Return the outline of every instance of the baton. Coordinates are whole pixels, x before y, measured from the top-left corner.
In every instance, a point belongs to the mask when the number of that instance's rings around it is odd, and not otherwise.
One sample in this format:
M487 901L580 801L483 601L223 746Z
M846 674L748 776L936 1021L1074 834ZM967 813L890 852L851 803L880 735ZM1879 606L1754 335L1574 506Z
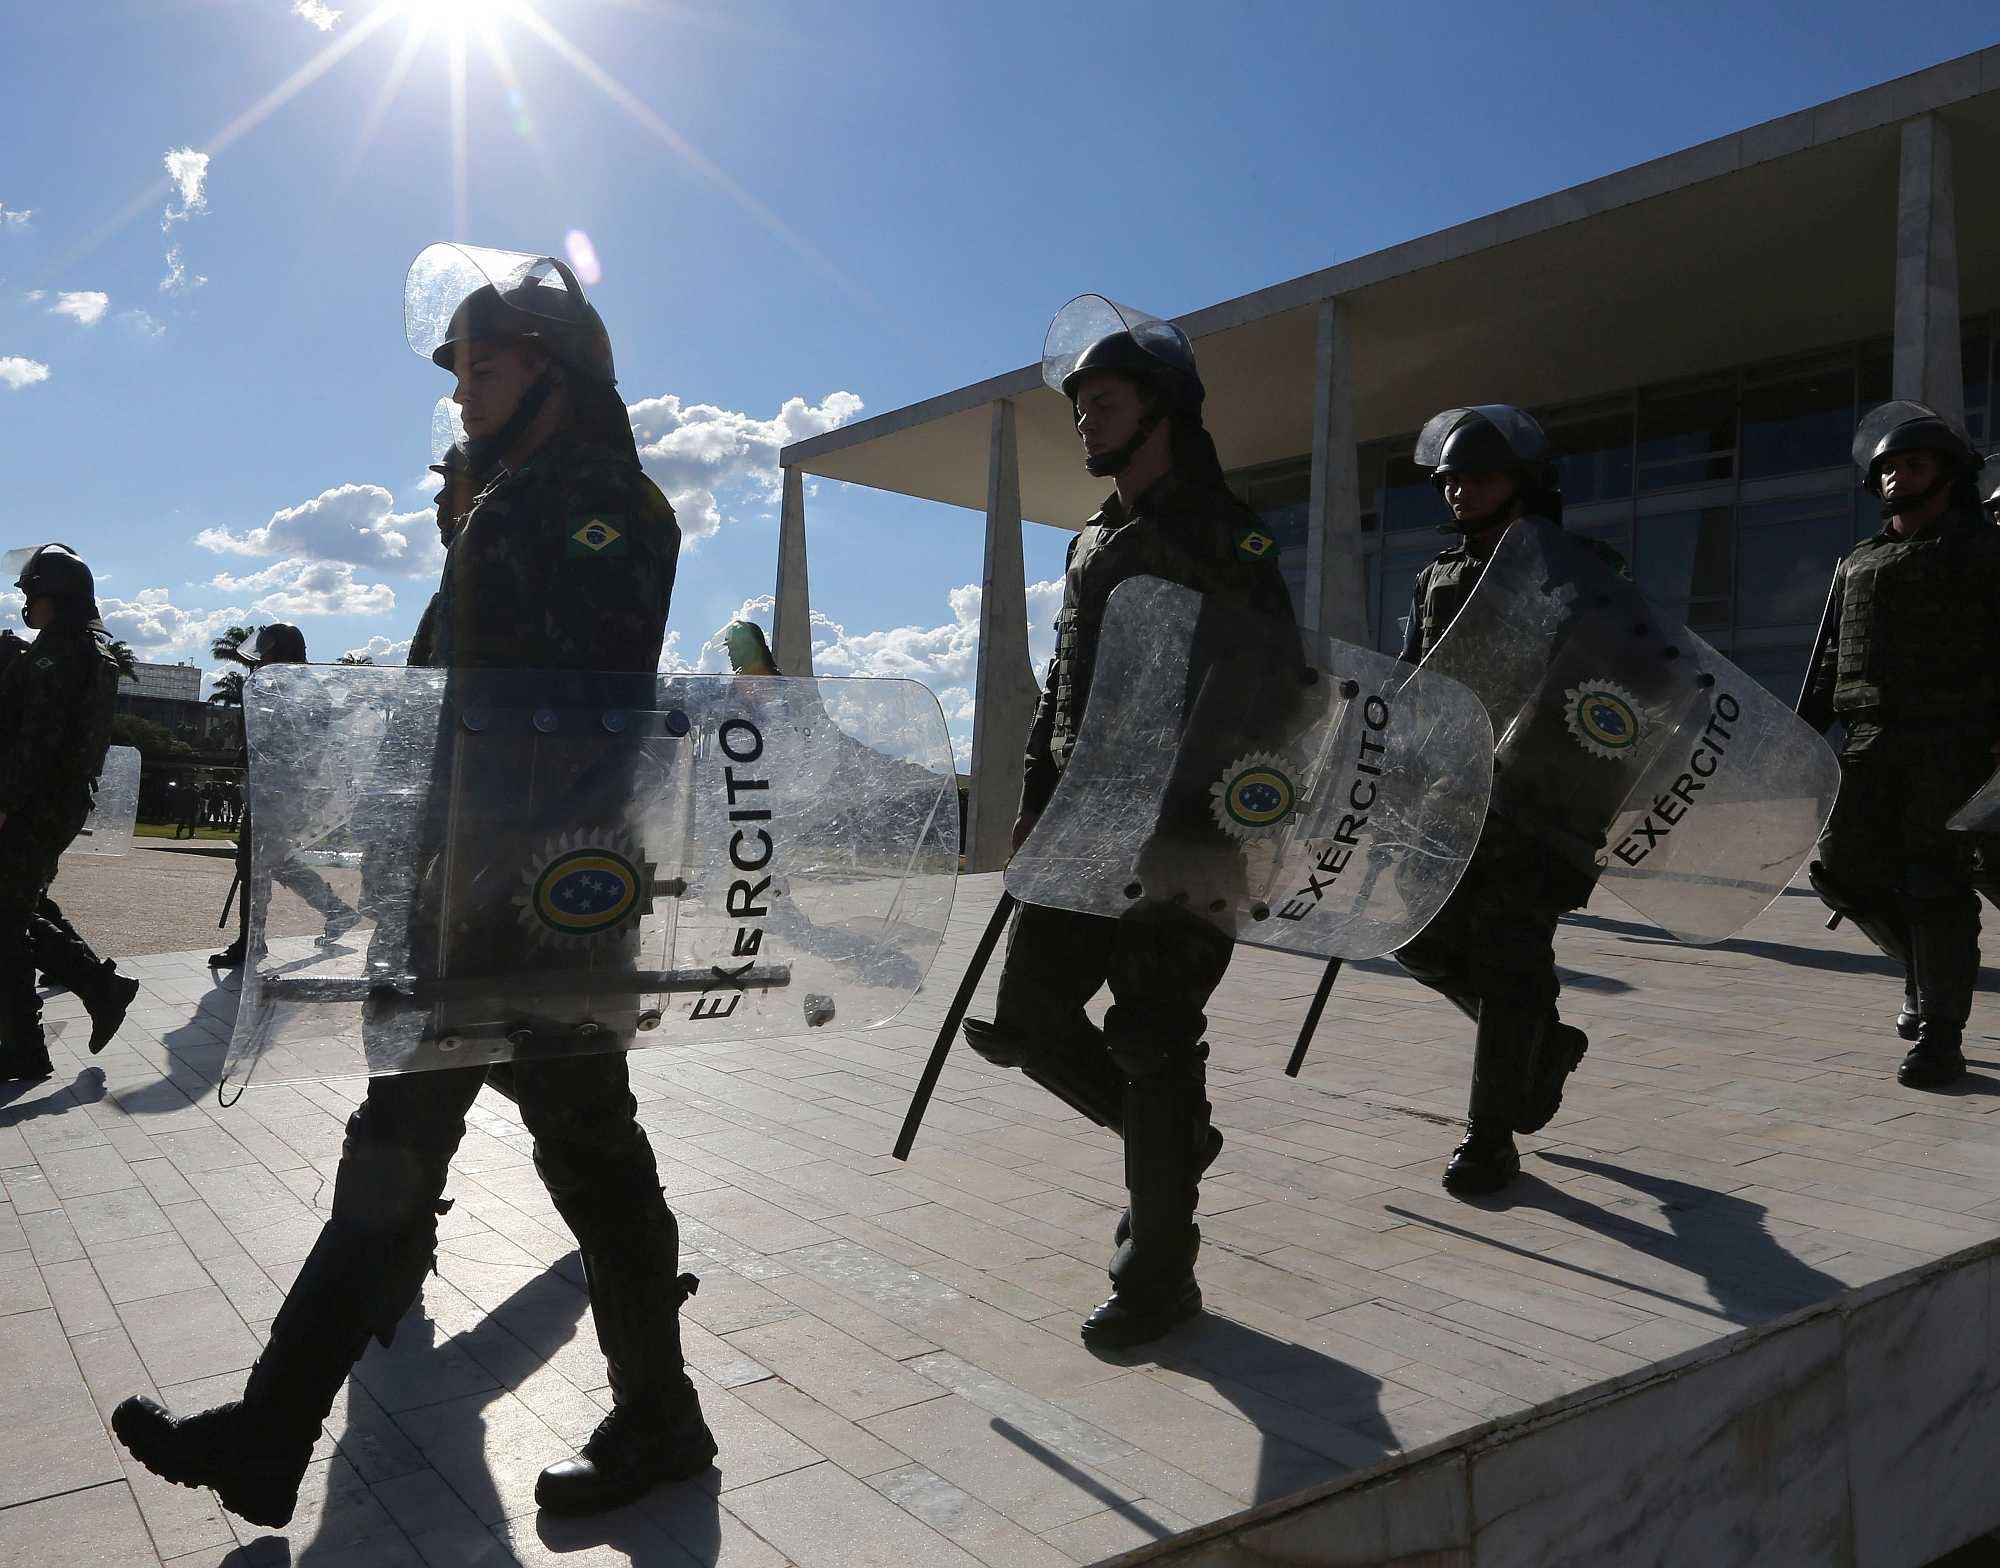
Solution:
M923 1118L973 994L1017 901L1012 894L1003 891L951 1004L909 1108L893 1152L895 1159L906 1161Z
M1298 1076L1324 1008L1342 965L1342 959L1336 957L1329 960L1305 1018L1293 1052L1285 1069L1286 1075L1294 1078Z
M242 880L242 867L238 866L233 877L225 902L224 908L218 919L217 930L225 928L238 889Z

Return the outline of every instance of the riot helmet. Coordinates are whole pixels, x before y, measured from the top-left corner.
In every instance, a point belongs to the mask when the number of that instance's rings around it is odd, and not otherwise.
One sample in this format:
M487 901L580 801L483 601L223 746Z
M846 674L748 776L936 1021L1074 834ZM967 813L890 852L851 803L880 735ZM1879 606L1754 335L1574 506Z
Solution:
M256 667L272 664L301 664L307 662L306 644L301 629L291 623L271 623L261 628L256 635L253 647L254 655L253 662Z
M1146 411L1133 435L1115 449L1086 458L1087 471L1098 477L1112 477L1123 471L1156 427L1171 418L1174 468L1187 480L1217 489L1225 486L1219 461L1201 419L1205 394L1191 342L1176 325L1095 294L1083 294L1070 301L1053 319L1045 337L1041 369L1045 383L1076 406L1075 388L1084 375L1097 371L1111 371L1137 379L1155 392L1157 401Z
M476 340L533 342L567 373L576 414L617 444L630 445L629 425L615 391L615 367L608 332L570 267L555 257L441 242L425 248L412 263L406 278L404 307L407 340L414 351L443 369L456 371L459 348ZM527 430L554 388L555 378L546 370L531 383L503 428L467 444L475 469L486 468Z
M1881 498L1881 468L1889 457L1901 452L1929 451L1939 459L1939 478L1919 495L1898 499L1895 510L1922 506L1940 492L1970 480L1978 466L1978 455L1967 436L1927 405L1910 400L1894 400L1878 406L1859 423L1851 451L1862 489ZM1884 519L1895 514L1885 502Z
M56 613L54 624L85 624L98 620L93 573L71 546L60 542L10 551L0 563L0 573L15 572L14 586L24 594L23 619L34 599L47 596L54 602Z
M1562 506L1558 474L1547 434L1532 416L1512 405L1494 404L1452 408L1442 411L1427 422L1419 436L1414 457L1416 466L1428 470L1434 485L1442 495L1448 476L1454 473L1502 472L1514 475L1524 515L1543 516L1560 523ZM1496 516L1458 520L1455 516L1441 527L1448 532L1475 532L1497 520Z

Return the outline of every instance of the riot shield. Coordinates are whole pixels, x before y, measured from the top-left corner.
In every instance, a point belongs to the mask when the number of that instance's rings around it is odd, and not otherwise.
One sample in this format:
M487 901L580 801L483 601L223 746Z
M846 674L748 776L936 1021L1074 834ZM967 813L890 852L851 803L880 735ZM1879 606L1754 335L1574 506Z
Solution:
M115 746L108 748L96 786L90 813L66 853L117 856L129 851L136 821L141 771L141 754L135 747Z
M1154 901L1178 904L1246 943L1310 956L1365 959L1394 950L1418 933L1451 893L1472 853L1486 812L1493 733L1477 698L1453 681L1373 652L1323 638L1304 649L1274 647L1269 625L1159 578L1137 578L1113 590L1101 630L1084 725L1056 792L1006 873L1007 890L1023 901L1114 917Z
M1946 821L1947 830L1984 834L2000 833L2000 770L1999 770Z
M283 666L261 669L245 687L251 809L257 826L250 880L250 953L228 1071L265 1080L404 1072L521 1059L869 1027L894 1017L925 975L948 920L957 862L956 775L937 701L916 682ZM275 899L322 903L340 913L317 939L268 936Z
M1497 737L1491 810L1586 875L1603 877L1616 896L1681 940L1710 943L1732 935L1777 897L1810 854L1838 792L1838 762L1818 733L1685 627L1659 614L1586 540L1532 517L1509 528L1465 606L1424 664L1469 686L1486 706Z

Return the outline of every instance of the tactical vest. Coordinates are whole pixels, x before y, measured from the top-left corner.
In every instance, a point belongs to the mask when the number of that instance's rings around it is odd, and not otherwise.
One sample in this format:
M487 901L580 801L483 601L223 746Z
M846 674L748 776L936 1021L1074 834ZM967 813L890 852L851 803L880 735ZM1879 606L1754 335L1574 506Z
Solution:
M1131 577L1152 576L1248 606L1254 597L1254 573L1273 571L1276 548L1257 529L1257 517L1226 494L1202 491L1169 477L1162 489L1141 499L1139 514L1129 520L1093 521L1083 529L1068 561L1062 607L1058 615L1054 668L1055 705L1049 751L1058 768L1066 768L1084 712L1103 615L1113 588Z
M1443 636L1478 584L1486 563L1461 546L1440 556L1423 570L1420 621L1421 637L1420 656L1429 652Z
M2000 630L1994 623L2000 600L2000 531L1951 514L1910 540L1881 535L1858 546L1840 566L1840 619L1833 707L1838 714L1865 713L1884 722L1947 724L1984 721L2000 698Z

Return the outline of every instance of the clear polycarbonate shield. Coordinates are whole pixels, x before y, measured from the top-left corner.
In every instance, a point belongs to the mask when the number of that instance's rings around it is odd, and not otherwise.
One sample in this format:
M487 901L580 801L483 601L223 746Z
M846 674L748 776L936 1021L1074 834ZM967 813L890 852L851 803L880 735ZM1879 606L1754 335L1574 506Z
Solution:
M1045 384L1058 392L1084 352L1106 337L1128 332L1137 346L1169 368L1189 374L1196 372L1193 348L1183 331L1169 322L1096 294L1083 294L1068 302L1052 321L1046 335L1041 368Z
M434 406L431 424L430 459L431 464L443 464L454 445L463 450L466 434L457 404L450 396L441 396Z
M1521 410L1509 405L1475 405L1444 410L1431 418L1420 432L1413 461L1420 468L1435 469L1441 460L1443 447L1451 435L1471 416L1481 417L1500 434L1516 457L1528 464L1544 461L1549 456L1549 442L1539 424Z
M1658 612L1586 541L1542 519L1524 519L1508 530L1466 604L1424 664L1469 686L1485 705L1497 737L1491 810L1584 874L1599 875L1620 899L1683 941L1712 942L1733 934L1776 898L1809 856L1837 792L1838 768L1832 752L1809 726L1686 628Z
M264 1081L403 1072L522 1059L864 1028L892 1019L924 979L948 920L957 863L956 774L937 701L917 683L273 666L245 687L255 854L248 886L251 950L230 1058L230 1076Z
M1946 825L1948 830L1984 834L2000 833L2000 771L1997 772L1948 819Z
M96 786L91 809L80 832L65 853L116 856L129 852L136 822L141 774L141 754L136 748L124 746L108 747Z
M12 589L24 570L42 546L38 545L29 545L8 550L4 555L0 555L0 587Z
M1486 811L1493 734L1480 702L1457 683L1371 651L1323 638L1301 651L1287 628L1276 646L1270 626L1172 583L1138 577L1113 590L1101 630L1083 727L1056 792L1005 874L1008 891L1028 902L1112 917L1163 904L1178 905L1252 945L1320 957L1373 958L1403 945L1429 921L1456 884L1475 846Z
M483 287L492 286L511 307L558 323L578 320L584 300L569 270L551 257L470 245L439 243L427 247L413 261L406 278L404 309L407 339L414 352L428 360L450 336L450 326L460 304Z
M1988 507L2000 506L2000 451L1985 459L1978 474L1977 487L1982 504Z

